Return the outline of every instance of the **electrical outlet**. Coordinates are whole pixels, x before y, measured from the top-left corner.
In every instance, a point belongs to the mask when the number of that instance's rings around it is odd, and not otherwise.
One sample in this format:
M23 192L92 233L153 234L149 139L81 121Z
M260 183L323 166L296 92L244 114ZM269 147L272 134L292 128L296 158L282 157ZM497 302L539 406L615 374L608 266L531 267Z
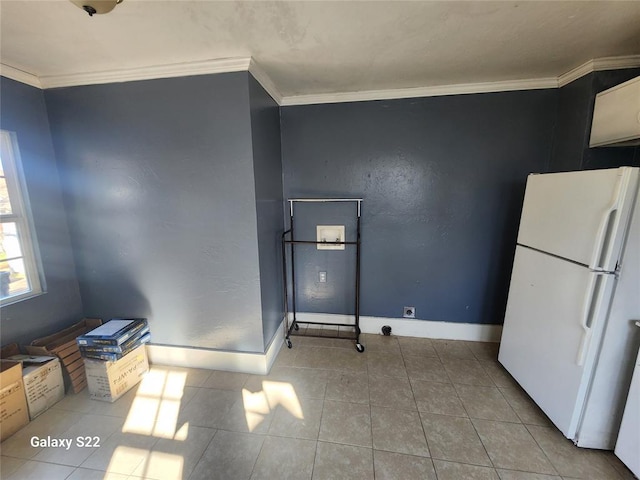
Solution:
M323 271L319 272L319 282L322 283L326 283L327 281L327 273L326 271Z
M409 306L405 306L403 309L403 317L406 318L416 318L416 314L415 307Z

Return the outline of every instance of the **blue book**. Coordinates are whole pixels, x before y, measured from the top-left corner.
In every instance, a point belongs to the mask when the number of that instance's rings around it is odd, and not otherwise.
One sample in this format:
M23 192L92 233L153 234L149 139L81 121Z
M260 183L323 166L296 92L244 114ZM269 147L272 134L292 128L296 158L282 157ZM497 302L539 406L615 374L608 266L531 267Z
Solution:
M79 346L80 352L95 353L121 353L130 349L131 346L135 344L143 335L147 334L150 330L149 326L145 325L141 330L132 336L122 344L117 346L111 345L83 345Z
M106 345L119 346L148 325L146 318L134 318L132 319L113 319L85 334L76 338L76 341L79 346L95 346Z
M82 352L83 357L88 359L106 361L116 361L122 358L140 346L149 342L151 337L150 333L146 333L133 344L126 350L120 353L104 352Z

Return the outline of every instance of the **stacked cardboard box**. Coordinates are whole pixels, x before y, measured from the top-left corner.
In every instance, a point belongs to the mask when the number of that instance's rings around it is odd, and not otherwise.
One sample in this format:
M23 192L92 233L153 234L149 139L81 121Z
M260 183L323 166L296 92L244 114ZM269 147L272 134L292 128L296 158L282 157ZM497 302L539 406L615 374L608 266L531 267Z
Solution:
M65 384L67 390L72 389L74 393L77 393L85 388L87 384L84 363L81 357L79 348L76 342L76 338L94 329L102 324L102 320L95 318L86 318L81 321L57 333L32 341L31 345L23 347L31 355L53 355L59 358L63 368L63 376Z
M87 376L89 394L92 399L110 402L114 402L133 387L138 384L149 369L148 359L146 353L146 345L141 345L117 361L108 361L84 359Z
M22 379L27 402L30 420L33 420L64 397L65 393L60 360L54 356L37 356L21 354L17 344L12 344L0 349L0 358L12 361L16 361L22 363Z
M24 389L22 374L22 364L18 362L6 360L0 361L0 441L3 441L21 428L29 422L28 409Z
M96 329L76 339L81 353L84 359L90 397L94 399L112 402L116 400L139 382L144 374L148 371L148 362L145 345L150 339L149 327L146 319L112 319Z

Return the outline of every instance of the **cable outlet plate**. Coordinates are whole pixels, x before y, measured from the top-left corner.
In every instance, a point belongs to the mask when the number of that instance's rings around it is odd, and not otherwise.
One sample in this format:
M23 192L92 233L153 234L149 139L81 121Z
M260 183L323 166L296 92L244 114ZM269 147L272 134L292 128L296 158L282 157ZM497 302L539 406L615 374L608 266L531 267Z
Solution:
M415 307L411 306L406 306L404 307L403 308L403 318L416 318L416 314Z

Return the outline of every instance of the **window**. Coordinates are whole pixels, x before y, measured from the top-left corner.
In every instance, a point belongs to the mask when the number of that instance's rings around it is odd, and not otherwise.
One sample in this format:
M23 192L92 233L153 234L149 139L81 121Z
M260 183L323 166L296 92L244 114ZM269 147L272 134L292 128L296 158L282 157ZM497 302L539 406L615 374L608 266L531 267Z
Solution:
M39 263L34 246L34 238L26 189L23 179L17 143L14 135L6 131L0 131L0 305L10 304L42 293L42 285L40 280Z

